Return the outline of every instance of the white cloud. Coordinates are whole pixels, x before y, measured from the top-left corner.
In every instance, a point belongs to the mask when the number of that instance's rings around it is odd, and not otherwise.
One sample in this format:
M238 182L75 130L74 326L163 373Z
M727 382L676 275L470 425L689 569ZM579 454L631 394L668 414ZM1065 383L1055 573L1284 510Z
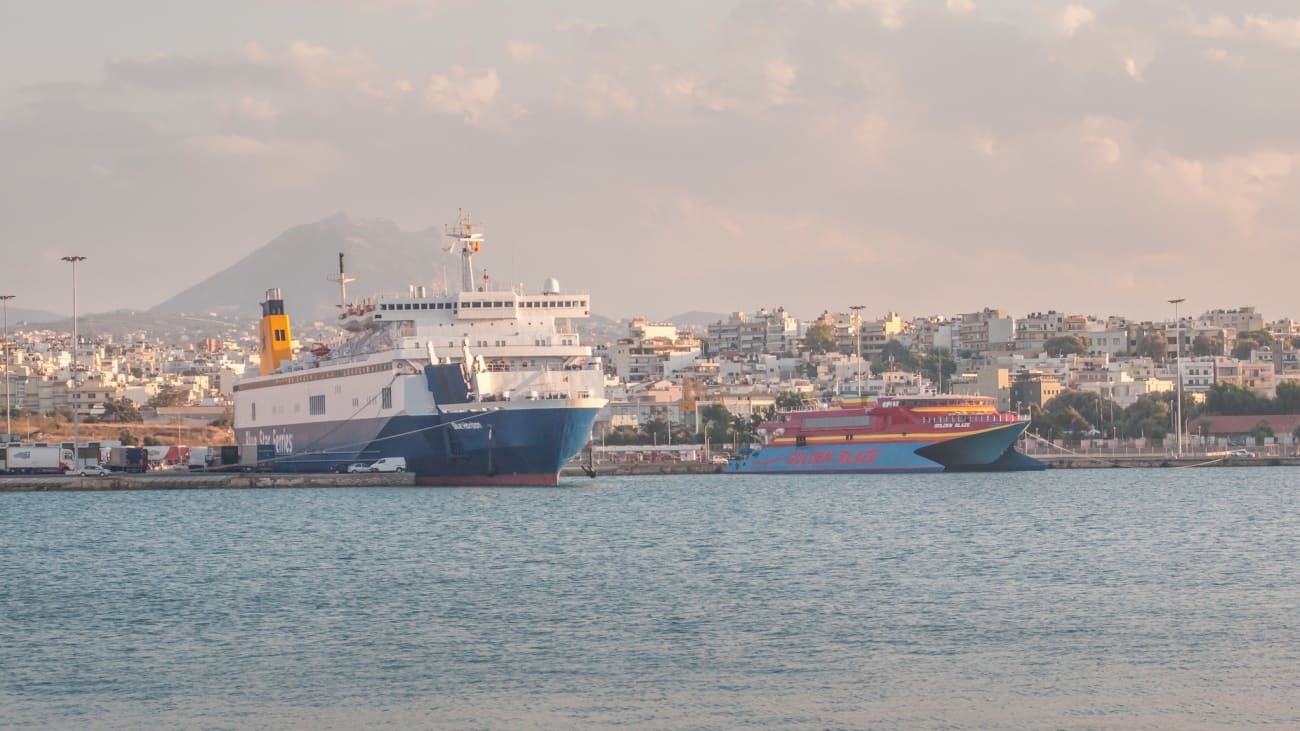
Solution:
M1082 29L1092 24L1095 20L1095 13L1090 9L1081 5L1069 4L1056 15L1054 21L1057 32L1061 35L1067 37L1075 36Z
M433 74L426 88L425 101L429 108L436 112L461 116L467 122L474 125L499 123L522 116L526 110L522 105L509 101L500 93L501 85L497 72L492 69L474 71L458 64L452 66L448 74Z
M541 53L540 47L536 44L530 42L516 41L506 41L505 48L507 54L515 63L524 64L529 64L535 62L539 57Z
M905 12L910 5L911 0L830 0L830 8L839 11L852 11L864 6L873 13L882 28L893 31L901 30L906 23Z
M238 105L240 112L246 116L257 121L266 122L275 120L279 115L273 103L268 99L249 96L240 97Z
M970 15L976 11L976 6L974 0L946 0L946 8L948 12L954 15Z

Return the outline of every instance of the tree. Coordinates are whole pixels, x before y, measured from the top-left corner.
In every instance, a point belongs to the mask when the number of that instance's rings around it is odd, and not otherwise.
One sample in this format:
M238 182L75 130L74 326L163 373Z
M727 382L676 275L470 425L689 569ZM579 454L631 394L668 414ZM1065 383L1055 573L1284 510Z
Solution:
M1211 387L1206 394L1204 408L1204 413L1219 415L1243 415L1267 413L1271 410L1272 404L1266 399L1262 399L1247 387L1224 383L1218 383Z
M1274 339L1272 333L1267 330L1252 330L1238 333L1238 340L1244 338L1256 341L1262 345L1273 345Z
M117 400L109 399L104 402L104 412L100 420L109 423L138 423L143 422L143 416L134 402L126 398L122 398Z
M135 435L127 429L121 429L118 434L118 439L122 444L124 446L134 446L138 443Z
M1222 355L1223 351L1223 343L1220 337L1201 334L1196 336L1191 345L1191 351L1194 356L1202 357Z
M945 382L951 383L951 378L956 370L956 363L947 349L937 349L919 358L921 373L932 382L941 385Z
M154 407L170 407L183 405L188 402L188 392L182 389L174 388L169 388L161 391L153 397L149 399L148 405Z
M142 368L138 367L132 367L130 370L131 377L137 380L143 378L144 372Z
M1111 432L1113 427L1112 416L1116 411L1113 403L1094 393L1066 389L1036 411L1031 425L1038 434L1051 438L1080 438L1089 434L1106 434Z
M146 435L143 439L143 446L147 447L150 446L161 446L162 442L154 436Z
M1261 345L1258 341L1248 338L1244 338L1238 337L1236 346L1232 349L1231 356L1236 359L1245 361L1250 359L1252 351L1259 349Z
M1138 341L1135 350L1136 355L1143 357L1147 357L1157 361L1162 362L1167 358L1168 350L1168 343L1165 337L1158 333L1153 332L1146 335Z
M1274 431L1266 420L1262 419L1252 427L1250 434L1255 440L1257 446L1263 446L1265 439L1275 437Z
M873 362L871 369L873 373L879 374L888 369L894 370L913 371L918 369L919 363L916 357L907 346L895 339L890 339L882 348L880 357Z
M1141 397L1123 411L1121 416L1123 432L1128 438L1149 438L1162 441L1170 429L1170 401L1153 394Z
M223 413L221 417L211 422L211 426L228 429L233 428L233 410L228 408Z
M1052 357L1059 357L1070 354L1083 355L1087 353L1087 345L1082 338L1076 335L1066 335L1048 339L1044 344L1044 348L1047 354Z
M817 354L823 354L831 351L836 348L837 343L833 327L828 321L818 321L809 327L804 337L804 348Z
M1274 401L1274 413L1283 414L1300 414L1300 385L1292 381L1287 381L1278 384L1276 388L1276 397Z
M807 404L808 401L806 395L800 392L783 391L778 393L775 398L775 406L777 410L791 410L800 408Z

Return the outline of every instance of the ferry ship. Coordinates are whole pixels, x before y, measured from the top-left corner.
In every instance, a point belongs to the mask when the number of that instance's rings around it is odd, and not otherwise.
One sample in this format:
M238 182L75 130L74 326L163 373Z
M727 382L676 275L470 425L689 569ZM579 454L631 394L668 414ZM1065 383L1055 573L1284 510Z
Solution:
M426 286L412 286L407 293L349 301L342 253L339 257L341 343L292 353L289 322L280 290L270 289L262 303L260 372L234 385L234 427L239 443L275 445L275 471L302 472L344 471L351 464L401 456L422 485L557 485L560 469L588 443L596 415L606 403L601 364L570 326L571 320L590 317L590 295L562 291L556 279L547 279L540 292L496 288L486 272L476 281L473 260L483 245L483 231L464 214L447 232L450 254L460 250L460 291L432 295Z
M724 471L732 473L871 473L1042 470L1046 465L1017 451L1014 446L1029 424L1018 415L998 412L993 398L973 396L921 395L847 399L836 407L779 413L756 429L761 445L728 464Z

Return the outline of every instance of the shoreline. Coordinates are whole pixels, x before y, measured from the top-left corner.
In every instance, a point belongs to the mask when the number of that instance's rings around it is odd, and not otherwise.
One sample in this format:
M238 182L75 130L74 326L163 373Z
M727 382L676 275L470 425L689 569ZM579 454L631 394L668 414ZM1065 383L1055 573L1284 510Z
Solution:
M414 473L346 474L244 473L192 473L178 472L167 474L117 474L101 477L47 475L33 476L0 476L0 493L37 492L92 492L161 490L253 489L392 487L416 487ZM1300 467L1300 457L1216 458L1208 460L1202 455L1180 458L1154 455L1136 456L1101 456L1068 455L1034 457L1047 463L1050 469L1139 469L1223 467ZM663 463L609 464L596 466L596 477L723 474L722 466L709 463ZM580 467L570 467L561 472L561 478L580 484L587 475Z

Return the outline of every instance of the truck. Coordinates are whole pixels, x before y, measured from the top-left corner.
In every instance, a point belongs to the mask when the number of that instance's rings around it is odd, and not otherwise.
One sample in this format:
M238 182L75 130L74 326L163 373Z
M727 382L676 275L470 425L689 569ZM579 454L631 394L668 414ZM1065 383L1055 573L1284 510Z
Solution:
M108 466L112 471L129 472L143 472L147 470L149 465L148 453L145 448L137 447L110 447L109 452Z
M215 462L214 466L220 469L227 470L239 469L240 461L240 447L233 445L224 445L219 448L218 458Z
M187 464L188 469L192 471L197 470L205 470L214 464L215 460L214 448L205 446L190 446Z
M73 457L71 450L66 450L59 446L10 446L5 449L4 461L5 471L18 474L59 474L72 469Z

